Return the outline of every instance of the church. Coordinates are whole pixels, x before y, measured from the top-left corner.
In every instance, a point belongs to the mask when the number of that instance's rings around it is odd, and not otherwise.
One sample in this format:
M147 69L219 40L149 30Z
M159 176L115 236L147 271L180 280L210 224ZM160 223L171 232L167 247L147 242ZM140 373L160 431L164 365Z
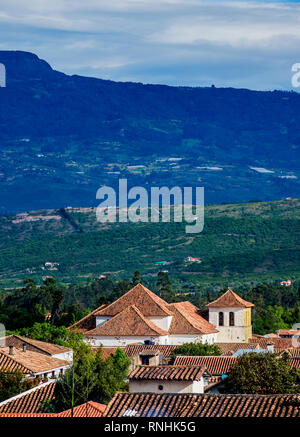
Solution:
M70 327L71 330L76 330L83 333L87 343L95 347L123 347L132 344L180 345L186 343L202 343L213 344L217 342L246 342L252 337L251 318L251 310L252 304L244 300L230 289L216 300L208 304L208 320L202 316L197 308L188 301L172 303L168 303L141 284L138 284L110 305L103 305L96 309L88 315Z

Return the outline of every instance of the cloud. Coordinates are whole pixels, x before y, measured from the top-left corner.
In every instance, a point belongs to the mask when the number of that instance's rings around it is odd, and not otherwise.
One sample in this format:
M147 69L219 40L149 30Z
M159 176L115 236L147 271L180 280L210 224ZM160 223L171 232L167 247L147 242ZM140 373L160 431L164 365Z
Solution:
M246 87L259 89L290 88L290 68L293 63L299 62L300 26L300 5L296 2L167 0L56 0L0 0L0 48L26 50L34 52L52 64L56 69L72 74L82 74L118 80L125 80L182 85L208 85Z

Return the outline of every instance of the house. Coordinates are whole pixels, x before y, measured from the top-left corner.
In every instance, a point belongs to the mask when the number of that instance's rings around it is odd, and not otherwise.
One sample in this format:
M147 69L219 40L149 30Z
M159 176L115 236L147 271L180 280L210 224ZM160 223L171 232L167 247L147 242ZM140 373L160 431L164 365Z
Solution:
M23 349L26 345L26 350L35 352L39 353L56 358L72 362L73 360L73 350L70 348L54 344L32 339L26 337L13 334L0 339L0 344L7 347L12 346L18 349ZM1 352L1 346L0 349Z
M230 289L229 289L220 297L206 306L209 308L209 322L213 325L218 329L217 342L247 342L252 336L251 313L251 309L254 305L251 303L244 300Z
M300 394L278 394L272 395L242 394L199 394L181 393L177 394L163 393L128 393L122 392L115 395L108 405L104 413L104 417L170 417L200 417L205 418L216 417L223 418L227 417L234 418L250 418L271 417L300 418Z
M285 281L281 281L280 284L282 286L288 287L291 286L291 280L283 280Z
M278 336L281 338L289 338L300 339L300 329L290 329L292 330L285 329L282 329L278 330ZM299 347L300 345L300 340L299 342Z
M202 260L200 258L196 258L189 256L185 258L184 261L186 263L202 263Z
M199 342L212 344L216 341L217 329L200 315L197 308L188 301L169 304L141 284L138 284L110 305L106 306L101 306L69 328L83 332L88 343L95 347L103 346L107 347L126 346L132 344L179 345L188 342Z
M47 378L54 379L64 374L66 370L72 366L72 362L64 360L33 351L27 349L26 345L24 343L24 347L20 349L13 346L5 347L0 347L0 370L7 372L19 371L29 378L39 378L43 380Z
M152 393L203 393L209 375L204 366L182 366L178 365L156 366L142 365L137 367L129 374L129 391L135 393L145 392Z

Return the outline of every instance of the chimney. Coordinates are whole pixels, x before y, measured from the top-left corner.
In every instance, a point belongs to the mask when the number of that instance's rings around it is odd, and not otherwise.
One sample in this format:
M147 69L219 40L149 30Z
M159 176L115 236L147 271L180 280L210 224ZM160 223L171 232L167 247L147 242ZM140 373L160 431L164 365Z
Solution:
M274 344L270 342L267 344L267 351L271 353L274 353Z
M13 353L14 348L13 345L10 345L9 348L9 355L14 355L14 351Z
M26 343L23 343L23 352L26 352L27 348L27 347Z

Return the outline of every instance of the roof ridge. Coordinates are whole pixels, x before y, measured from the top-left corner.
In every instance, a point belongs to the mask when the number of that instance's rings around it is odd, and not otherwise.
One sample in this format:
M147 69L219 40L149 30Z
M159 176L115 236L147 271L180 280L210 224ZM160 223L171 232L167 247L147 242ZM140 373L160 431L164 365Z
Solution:
M199 328L196 324L196 321L189 317L189 316L184 310L184 308L178 307L177 308L176 304L186 303L187 302L195 308L195 310L197 310L197 306L196 308L192 303L188 301L183 301L185 302L179 302L168 304L170 305L174 305L176 309L185 319L192 327L198 330L199 330ZM205 319L199 314L195 311L195 315L196 314L201 318L198 322L204 325L210 326L217 331L215 326Z
M100 313L104 310L108 310L116 305L117 302L124 300L124 298L135 291L136 289L141 288L154 302L162 311L168 315L172 315L172 313L168 308L168 303L166 302L142 284L138 283L133 287L121 296L115 301L108 305L100 311Z
M232 296L235 301L235 302L239 304L238 306L247 307L252 307L255 305L250 302L247 301L240 296L231 289L229 287L228 290L225 292L223 294L213 301L207 304L207 307L212 307L217 306L225 300L228 295ZM225 308L226 306L230 307L234 306L232 303L224 302L223 305Z
M85 335L93 335L93 331L95 331L99 328L104 327L112 321L117 318L132 310L136 313L141 320L153 331L157 334L160 335L168 335L168 332L160 328L152 322L146 318L138 308L133 304L126 307L121 311L107 320L102 324L93 329L88 331Z
M134 305L134 304L124 309L122 312L127 310L128 309L133 308L136 312L149 327L154 330L158 333L161 334L162 331L166 333L164 334L167 335L168 333L162 329L160 328L152 322L146 318L138 308Z
M105 306L106 307L110 305L103 304L101 305L95 309L79 320L75 322L75 323L68 327L68 329L70 329L74 327L77 327L75 326L79 324L78 323L83 321L87 319L89 317L95 314L95 312L99 311L102 307L103 310Z

